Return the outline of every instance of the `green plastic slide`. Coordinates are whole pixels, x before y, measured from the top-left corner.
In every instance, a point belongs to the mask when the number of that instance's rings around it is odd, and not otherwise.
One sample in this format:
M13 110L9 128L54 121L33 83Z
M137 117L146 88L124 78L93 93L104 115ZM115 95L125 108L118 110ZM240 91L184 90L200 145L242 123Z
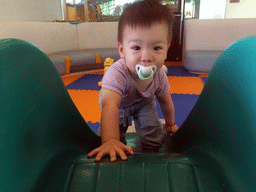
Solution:
M166 137L163 147L158 154L141 154L137 133L127 133L127 143L134 148L135 155L129 156L127 161L110 162L108 157L104 157L101 162L94 162L94 158L87 159L87 154L93 149L101 144L100 139L88 126L78 111L70 97L56 69L48 57L37 47L25 41L16 39L0 39L0 133L1 152L0 157L0 174L0 192L59 192L73 192L77 191L90 192L100 192L104 191L119 192L170 192L191 192L195 191L206 192L214 192L241 191L252 192L256 191L256 91L256 36L250 36L237 41L227 48L220 56L213 67L203 90L196 104L190 114L177 133L171 140Z

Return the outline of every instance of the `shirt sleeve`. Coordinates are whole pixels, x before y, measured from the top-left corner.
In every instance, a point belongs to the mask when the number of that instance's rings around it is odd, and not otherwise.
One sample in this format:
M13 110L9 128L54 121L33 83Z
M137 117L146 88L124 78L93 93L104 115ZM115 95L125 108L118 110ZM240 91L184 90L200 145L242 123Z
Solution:
M107 89L111 91L113 91L121 95L121 96L126 94L127 83L127 79L124 73L121 69L114 65L112 65L106 72L103 77L102 86L102 88Z

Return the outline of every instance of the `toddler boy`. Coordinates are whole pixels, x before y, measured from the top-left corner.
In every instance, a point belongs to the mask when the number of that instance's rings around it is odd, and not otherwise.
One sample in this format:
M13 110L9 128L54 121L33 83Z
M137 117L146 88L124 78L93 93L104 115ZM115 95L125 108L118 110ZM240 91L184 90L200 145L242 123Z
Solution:
M156 96L161 106L165 118L167 134L172 134L176 132L178 128L175 122L174 107L170 92L170 86L168 82L167 76L162 67L167 56L167 52L170 45L172 18L170 12L167 7L156 1L152 0L144 0L133 4L126 8L121 16L118 27L118 48L121 59L112 65L107 71L103 79L99 102L101 106L102 113L101 120L101 133L102 145L89 153L88 157L96 156L94 161L100 161L103 156L109 155L111 161L116 161L116 154L123 160L127 160L126 152L132 155L133 153L132 147L126 145L125 134L129 125L131 125L131 116L134 117L136 131L140 138L142 152L158 152L162 145L164 137L163 127L157 115L155 97Z

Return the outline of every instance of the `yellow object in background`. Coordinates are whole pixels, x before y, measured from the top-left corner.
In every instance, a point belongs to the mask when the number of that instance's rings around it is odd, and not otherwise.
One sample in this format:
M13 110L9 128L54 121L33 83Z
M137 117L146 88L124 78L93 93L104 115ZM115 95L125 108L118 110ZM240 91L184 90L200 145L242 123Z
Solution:
M114 63L114 59L112 59L108 57L108 58L105 59L104 64L104 74L105 74L108 68ZM101 88L102 84L102 79L99 83L98 81L98 86L100 86Z

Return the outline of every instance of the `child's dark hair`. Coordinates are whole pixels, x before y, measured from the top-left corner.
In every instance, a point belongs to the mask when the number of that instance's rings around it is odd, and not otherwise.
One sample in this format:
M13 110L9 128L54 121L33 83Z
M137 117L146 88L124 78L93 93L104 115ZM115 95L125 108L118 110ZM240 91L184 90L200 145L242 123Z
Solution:
M172 15L169 9L165 6L161 4L159 0L144 0L142 1L136 2L126 7L123 12L120 18L118 26L118 42L122 43L123 33L123 29L127 26L134 28L139 27L137 26L144 27L151 27L152 24L156 22L166 22L168 26L169 35L168 36L168 42L171 42Z

